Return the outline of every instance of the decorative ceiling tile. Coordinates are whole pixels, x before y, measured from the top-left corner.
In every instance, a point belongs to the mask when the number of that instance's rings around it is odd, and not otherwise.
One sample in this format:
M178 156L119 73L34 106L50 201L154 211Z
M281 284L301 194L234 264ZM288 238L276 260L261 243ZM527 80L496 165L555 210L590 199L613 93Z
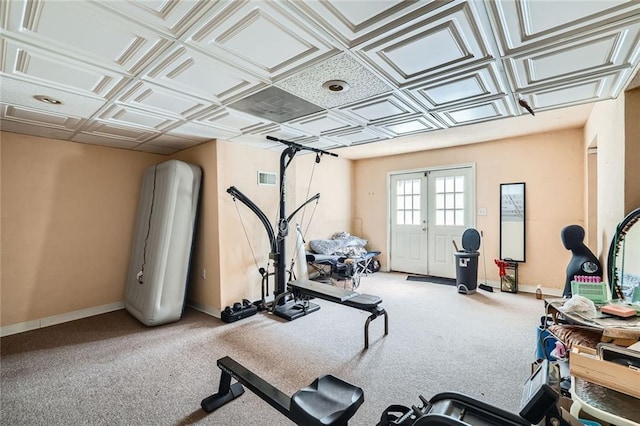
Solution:
M132 128L139 128L142 130L150 130L156 132L160 132L172 126L177 122L176 119L123 105L112 105L99 114L99 118L102 122L129 126Z
M58 53L63 54L119 71L134 73L139 71L156 55L168 46L169 42L158 34L121 17L108 12L90 2L33 0L35 1L16 0L10 2L7 28L24 40L37 45L45 45Z
M426 132L442 129L443 125L428 116L418 115L417 116L389 122L388 123L380 124L376 127L389 134L390 137L397 137Z
M213 139L243 143L272 150L282 149L282 144L263 140L266 135L328 149L410 135L421 135L437 129L503 119L495 129L498 138L508 118L528 113L517 104L520 96L536 109L564 117L579 105L617 97L623 89L638 85L632 79L640 67L640 2L633 0L574 0L561 2L522 0L478 1L471 0L287 1L257 0L130 0L110 1L13 0L0 3L0 101L4 106L1 130L165 154ZM347 82L351 90L334 93L321 88L329 79ZM309 110L290 105L293 98L312 106ZM541 131L552 125L549 120L536 128ZM443 138L453 144L456 138ZM558 111L571 106L570 112Z
M317 34L293 16L277 2L234 1L223 10L208 14L197 25L198 29L190 35L188 41L215 56L223 58L264 78L275 80L302 67L337 53L337 49L326 42L325 38Z
M505 59L505 67L512 80L515 90L519 91L535 85L556 83L561 80L569 82L582 77L608 73L619 70L630 70L635 58L640 57L640 21L632 25L616 28L590 36L558 43L541 50L514 55Z
M318 149L328 150L334 148L338 148L344 146L341 144L339 144L334 141L329 139L326 137L320 137L313 140L304 143L305 146ZM339 150L338 153L339 156Z
M363 127L357 127L359 128L350 129L322 137L327 140L335 142L340 145L347 146L373 142L383 140L389 137L373 130Z
M163 146L157 146L145 143L137 145L133 149L134 151L138 151L151 153L163 155L170 155L175 153L180 150Z
M340 54L308 68L277 83L276 85L311 102L326 108L333 108L373 97L380 94L389 92L393 89L373 73L348 54ZM331 81L345 81L348 86L347 90L334 92L325 87L325 83Z
M144 143L138 146L138 148L142 148L146 146L153 146L155 147L173 150L175 152L201 144L203 141L196 140L184 138L177 136L169 134L163 134L148 140Z
M4 132L23 134L61 140L69 140L73 137L74 133L73 131L68 131L50 127L51 126L42 125L30 121L20 122L3 119L0 119L0 129Z
M374 37L384 33L390 29L396 28L417 17L431 13L451 0L442 1L428 0L417 2L410 2L398 0L392 1L337 1L315 1L309 2L297 1L289 4L296 8L306 17L310 17L329 31L331 35L349 48L352 48Z
M319 113L306 116L286 123L290 126L300 130L306 134L318 136L344 130L352 127L356 127L356 125L340 115L331 111L324 111Z
M478 68L470 70L464 73L434 81L425 82L405 89L410 94L428 110L447 108L460 103L474 103L490 97L503 96L506 94L506 90L498 77L498 73L493 62Z
M98 4L106 9L110 9L118 13L135 21L142 22L154 27L156 29L174 37L180 37L205 11L223 2L191 0L169 1L156 1L122 0L118 1L108 0L98 0Z
M137 128L128 127L123 125L96 120L85 126L80 133L73 137L74 141L93 143L98 143L101 137L107 140L116 141L114 140L130 143L134 143L138 144L158 135L158 133L153 131L148 131Z
M117 102L139 108L179 117L185 119L203 110L211 105L211 103L179 92L167 89L145 81L137 81L126 92L117 99Z
M514 109L512 101L505 97L499 99L488 101L473 105L466 105L448 110L440 111L432 113L449 126L456 126L476 123L503 118L514 115Z
M351 117L359 122L369 125L379 122L402 118L414 114L418 111L406 101L397 94L393 93L392 94L375 98L352 105L347 106L339 109L342 113Z
M180 46L164 56L160 61L148 74L145 78L155 83L171 90L182 91L197 97L219 103L229 102L249 91L254 91L266 86L263 82L248 74L234 68L214 58L202 54L194 50Z
M523 91L518 94L526 100L535 111L542 110L547 110L562 105L578 104L590 102L594 102L605 99L610 99L610 94L619 83L619 77L618 73L578 80L570 84L565 84L554 87L552 86L530 92Z
M387 33L382 37L355 50L360 55L401 88L418 80L440 76L447 73L484 63L495 58L485 43L486 31L476 19L470 4L465 2L457 4L434 17L429 15L419 17L412 21L408 25Z
M62 89L73 90L84 95L106 98L124 85L130 79L123 75L107 69L94 66L43 50L23 43L6 40L2 71L7 74L36 83L48 84Z
M278 142L266 139L268 136L301 144L309 137L294 129L285 126L277 125L267 126L254 131L250 131L236 138L232 139L232 141L237 142L241 140L246 144L264 147L268 149L280 149L284 148L284 145Z
M273 123L268 120L263 119L228 108L222 108L197 119L196 122L208 125L239 134L244 133L250 133L264 127L273 125Z
M599 31L621 23L637 21L640 10L640 3L634 0L594 0L581 2L565 1L552 2L548 1L520 0L502 0L487 2L488 9L498 30L496 35L503 54L509 55L521 50L534 48L544 44L588 34L595 30Z
M2 109L2 119L19 123L25 125L29 124L43 126L52 129L68 131L75 131L84 120L79 117L72 117L66 114L54 113L47 111L29 108L4 103L0 105Z
M219 128L208 124L202 124L195 122L186 122L170 129L166 134L170 136L176 136L199 141L204 141L218 139L229 139L240 134L240 131L234 129L232 130Z
M11 104L33 109L46 111L60 115L66 115L85 118L91 117L101 108L106 104L104 100L64 90L56 89L39 84L2 76L0 84L0 99L4 102ZM59 104L43 102L36 97L42 97L59 101Z

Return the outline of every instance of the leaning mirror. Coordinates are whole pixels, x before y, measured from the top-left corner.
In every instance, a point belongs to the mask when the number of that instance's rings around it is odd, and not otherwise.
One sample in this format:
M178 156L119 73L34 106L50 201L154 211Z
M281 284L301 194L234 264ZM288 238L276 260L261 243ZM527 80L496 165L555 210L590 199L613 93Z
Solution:
M613 299L622 299L628 302L633 302L640 303L640 208L637 208L628 214L618 225L610 245L607 262L607 273Z
M510 260L518 262L525 262L525 183L509 183L500 185L500 258L504 260Z

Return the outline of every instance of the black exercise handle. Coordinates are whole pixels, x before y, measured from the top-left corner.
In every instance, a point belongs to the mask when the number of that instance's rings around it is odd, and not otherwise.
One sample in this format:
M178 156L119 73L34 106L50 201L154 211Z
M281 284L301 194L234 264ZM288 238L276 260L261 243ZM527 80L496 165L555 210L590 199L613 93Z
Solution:
M307 150L322 154L326 154L331 156L338 157L338 155L334 153L320 149L306 146L292 142L270 136L266 136L267 139L273 141L281 143L291 147L294 147L300 150Z

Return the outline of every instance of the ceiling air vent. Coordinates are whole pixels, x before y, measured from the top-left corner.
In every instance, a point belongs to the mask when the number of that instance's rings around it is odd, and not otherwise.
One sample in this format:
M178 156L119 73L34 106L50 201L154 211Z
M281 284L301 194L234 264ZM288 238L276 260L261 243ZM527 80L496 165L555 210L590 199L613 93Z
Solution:
M279 123L283 123L294 119L318 112L325 109L276 87L270 87L265 89L229 105L228 107Z

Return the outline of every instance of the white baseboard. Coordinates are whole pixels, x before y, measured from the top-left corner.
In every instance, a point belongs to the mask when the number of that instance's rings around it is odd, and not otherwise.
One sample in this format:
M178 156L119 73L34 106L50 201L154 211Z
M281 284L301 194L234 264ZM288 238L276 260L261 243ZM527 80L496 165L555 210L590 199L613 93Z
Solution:
M33 330L50 326L76 320L93 316L118 310L124 309L124 301L113 303L66 313L43 318L1 327L0 328L0 337L7 336Z

